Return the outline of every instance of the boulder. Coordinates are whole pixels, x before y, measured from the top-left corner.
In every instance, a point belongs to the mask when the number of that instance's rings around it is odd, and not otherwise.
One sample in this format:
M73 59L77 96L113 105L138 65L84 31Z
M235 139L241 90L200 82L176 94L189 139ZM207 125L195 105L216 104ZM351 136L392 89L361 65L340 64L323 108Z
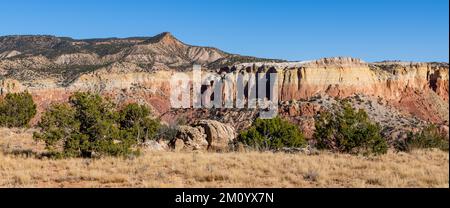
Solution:
M225 151L229 149L229 143L233 141L237 136L235 129L230 125L222 123L217 121L211 120L200 120L192 126L179 126L175 137L169 144L169 146L177 151L184 150L190 151L195 150L206 150Z
M208 143L203 128L199 127L183 126L179 126L178 129L177 133L174 140L171 142L171 146L175 148L176 150L176 142L183 142L183 147L180 149L193 150L198 150L205 149L208 147ZM181 145L178 145L179 150Z
M228 150L229 146L229 143L233 141L237 136L236 130L233 126L226 124L213 120L199 120L201 121L197 122L194 126L203 128L206 135L206 140L208 144L208 149L223 151L224 150Z

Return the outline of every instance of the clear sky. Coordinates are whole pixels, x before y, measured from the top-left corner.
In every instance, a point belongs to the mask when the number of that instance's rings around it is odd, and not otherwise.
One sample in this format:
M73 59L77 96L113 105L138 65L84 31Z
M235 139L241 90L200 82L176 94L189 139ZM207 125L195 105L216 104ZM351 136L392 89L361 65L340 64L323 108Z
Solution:
M167 30L184 42L192 45L213 46L228 52L254 56L292 60L307 60L333 56L353 56L367 61L394 60L419 61L449 61L449 0L258 0L159 0L147 1L129 0L125 1L103 0L62 0L58 1L46 0L35 1L15 0L0 0L0 35L25 34L46 34L79 38L151 36Z

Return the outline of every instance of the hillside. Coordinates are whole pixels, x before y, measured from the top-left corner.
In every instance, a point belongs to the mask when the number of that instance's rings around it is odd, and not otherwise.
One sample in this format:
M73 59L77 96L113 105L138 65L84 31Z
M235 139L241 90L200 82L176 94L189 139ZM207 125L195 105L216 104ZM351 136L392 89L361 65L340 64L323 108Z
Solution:
M214 119L235 125L238 130L247 127L259 113L251 110L217 109L171 109L169 100L170 90L170 77L175 72L189 73L193 64L201 64L209 75L219 72L233 73L237 72L245 74L250 72L278 74L279 114L291 121L297 123L309 137L314 130L314 117L323 110L332 109L332 104L338 99L350 98L355 107L364 108L372 118L383 126L385 136L395 139L402 136L406 132L431 124L436 124L443 131L448 133L449 109L449 63L422 63L391 61L368 63L356 58L346 57L325 58L311 61L293 62L244 56L228 53L215 48L187 45L169 33L162 33L153 37L112 38L76 40L71 38L48 36L8 36L0 37L0 89L2 94L27 90L31 93L38 106L38 115L32 123L38 122L40 113L52 102L65 102L74 91L93 91L110 97L117 103L125 103L133 101L149 105L157 116L169 123L179 118L187 118L191 122L204 118ZM237 83L233 83L230 89L235 89Z
M59 85L66 85L72 80L84 73L121 63L128 63L131 67L123 69L129 72L141 71L146 72L158 70L176 70L181 71L190 69L193 64L200 64L206 67L210 65L218 67L251 61L282 61L243 56L227 53L215 48L194 46L188 45L180 41L166 31L153 37L110 38L77 40L65 37L45 36L6 36L0 37L0 74L8 78L12 78L24 81L29 81L38 78L49 78L56 79Z

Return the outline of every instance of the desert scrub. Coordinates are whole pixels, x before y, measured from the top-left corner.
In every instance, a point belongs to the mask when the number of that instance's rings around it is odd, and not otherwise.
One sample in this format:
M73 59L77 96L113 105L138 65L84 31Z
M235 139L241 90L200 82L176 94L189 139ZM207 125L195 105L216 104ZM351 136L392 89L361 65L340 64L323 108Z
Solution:
M35 116L36 112L36 106L33 100L31 95L27 92L23 92L21 93L8 93L2 100L0 97L0 126L7 127L23 127L27 126L31 119Z
M238 141L246 145L258 150L265 150L278 149L284 147L303 147L307 144L302 133L298 128L298 127L278 117L271 119L257 119L248 130L241 132L238 137Z
M356 111L348 102L342 101L337 105L333 107L338 110L335 112L322 112L316 119L315 126L316 130L313 136L317 143L317 147L320 149L328 149L335 152L359 154L359 153L366 154L383 154L387 152L388 146L386 141L380 134L380 126L370 121L370 120L366 112L361 109Z
M150 109L143 105L139 105L135 103L131 103L126 106L121 110L119 112L119 120L120 128L126 131L128 135L127 136L134 139L138 142L145 142L154 138L158 131L160 127L160 122L157 120L150 117L151 116Z
M395 148L400 151L404 151L409 152L415 149L427 149L434 148L439 149L445 151L449 151L449 140L448 136L441 132L439 130L435 125L429 125L421 130L421 131L417 133L409 132L407 137L403 140L397 140L394 144Z
M41 132L33 135L34 139L44 141L46 145L46 149L53 155L60 157L94 157L106 155L113 156L125 156L139 153L136 145L153 138L159 127L159 122L150 118L150 112L147 107L134 104L129 104L119 111L108 101L96 94L84 93L75 93L70 99L70 103L66 104L53 104L44 114L37 126L41 128Z

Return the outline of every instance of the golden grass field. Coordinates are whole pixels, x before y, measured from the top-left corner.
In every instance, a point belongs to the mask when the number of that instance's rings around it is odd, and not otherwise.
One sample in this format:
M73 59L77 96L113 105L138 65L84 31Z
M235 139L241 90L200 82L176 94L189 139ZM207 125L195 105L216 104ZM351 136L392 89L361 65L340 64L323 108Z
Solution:
M136 158L68 159L56 160L35 158L33 154L43 150L43 145L35 143L32 139L30 130L15 130L15 133L5 129L0 129L0 183L0 187L445 187L449 188L449 153L438 150L422 150L409 153L391 153L381 156L368 157L322 152L316 155L258 152L234 153L166 152L147 152Z

